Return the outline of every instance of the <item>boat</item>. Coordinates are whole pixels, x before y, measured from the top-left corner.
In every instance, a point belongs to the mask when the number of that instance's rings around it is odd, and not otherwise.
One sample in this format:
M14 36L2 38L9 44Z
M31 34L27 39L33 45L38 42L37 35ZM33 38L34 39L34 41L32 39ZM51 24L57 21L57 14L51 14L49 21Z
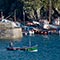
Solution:
M37 52L38 51L37 46L36 44L35 46L29 47L21 47L23 48L19 47L7 47L7 50L12 51L20 50L21 51L26 51L33 52Z
M12 42L11 41L9 47L5 48L9 51L18 51L16 50L22 51L26 51L33 52L37 52L38 51L38 47L37 49L38 45L31 46L31 41L29 39L29 46L27 47L22 46L24 47L14 47Z

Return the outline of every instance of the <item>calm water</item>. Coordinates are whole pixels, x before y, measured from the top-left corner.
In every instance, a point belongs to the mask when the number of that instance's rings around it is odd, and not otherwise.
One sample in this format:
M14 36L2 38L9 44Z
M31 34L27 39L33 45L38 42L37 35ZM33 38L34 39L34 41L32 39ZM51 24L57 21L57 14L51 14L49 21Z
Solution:
M25 51L27 52L19 51L7 51L6 48L8 46L9 42L8 40L0 40L0 60L60 60L60 36L56 35L46 36L41 35L43 36L35 35L37 36L24 36L21 40L20 42L20 40L16 41L17 40L13 41L15 47L16 46L21 46L19 47L25 46L29 46L29 40L31 40L31 44L32 46L36 44L38 44L38 52L29 52Z

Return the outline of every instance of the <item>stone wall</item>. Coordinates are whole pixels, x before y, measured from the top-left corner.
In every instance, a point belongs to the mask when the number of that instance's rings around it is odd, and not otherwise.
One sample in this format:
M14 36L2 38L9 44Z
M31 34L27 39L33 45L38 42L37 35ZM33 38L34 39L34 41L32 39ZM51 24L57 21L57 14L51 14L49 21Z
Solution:
M22 34L22 29L17 27L13 27L10 22L9 24L7 23L8 24L4 23L0 23L0 39L21 39L23 35Z

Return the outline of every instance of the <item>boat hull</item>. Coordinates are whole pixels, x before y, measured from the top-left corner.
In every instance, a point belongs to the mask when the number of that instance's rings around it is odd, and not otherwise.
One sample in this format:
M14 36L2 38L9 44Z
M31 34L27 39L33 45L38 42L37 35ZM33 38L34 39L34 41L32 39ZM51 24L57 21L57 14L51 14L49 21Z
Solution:
M21 50L26 51L28 49L24 48L16 48L12 47L14 48L7 48L7 50L15 51L16 50Z
M34 47L22 47L24 48L16 47L8 47L7 50L12 51L20 50L23 51L30 51L28 52L33 51L38 51L37 48L37 46L32 46Z

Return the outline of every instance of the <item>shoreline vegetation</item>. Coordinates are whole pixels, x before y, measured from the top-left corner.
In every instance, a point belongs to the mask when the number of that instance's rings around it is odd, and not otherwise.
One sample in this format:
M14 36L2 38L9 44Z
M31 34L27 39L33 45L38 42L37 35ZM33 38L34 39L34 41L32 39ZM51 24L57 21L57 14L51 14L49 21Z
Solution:
M43 19L46 19L50 21L51 21L59 16L60 16L60 0L52 0L54 1L50 0L9 0L11 1L7 0L3 1L5 0L1 0L0 7L1 14L0 12L0 14L5 16L6 17L3 17L11 20L15 20L13 19L14 17L14 12L16 9L16 20L19 21L24 21L25 18L25 22L26 21L35 20ZM3 13L2 14L2 12L3 12ZM24 16L25 14L25 17Z

